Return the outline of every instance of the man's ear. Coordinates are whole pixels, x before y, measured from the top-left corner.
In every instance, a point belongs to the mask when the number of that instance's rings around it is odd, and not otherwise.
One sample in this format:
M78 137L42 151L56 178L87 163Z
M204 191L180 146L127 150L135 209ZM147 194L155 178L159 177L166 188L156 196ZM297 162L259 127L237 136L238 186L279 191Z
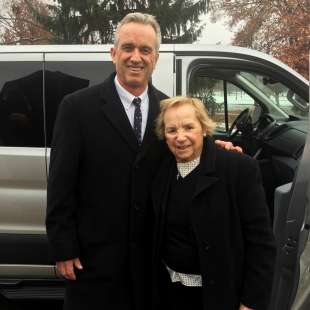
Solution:
M155 58L155 63L156 65L159 57L159 52L157 52Z
M115 64L115 57L116 51L115 47L111 47L110 52L110 53L112 60L113 64Z
M156 66L159 56L159 55L158 51L155 56L155 61L153 69L154 70Z

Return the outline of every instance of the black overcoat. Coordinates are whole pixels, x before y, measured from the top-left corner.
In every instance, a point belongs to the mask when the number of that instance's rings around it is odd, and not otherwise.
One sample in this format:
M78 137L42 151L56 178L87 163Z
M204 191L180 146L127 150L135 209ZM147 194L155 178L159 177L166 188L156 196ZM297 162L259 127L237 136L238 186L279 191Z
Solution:
M151 208L149 202L151 183L162 154L160 145L154 133L154 120L159 111L159 102L165 95L149 84L149 110L146 131L140 148L124 109L116 91L113 74L102 84L73 93L65 98L59 108L53 136L48 183L46 225L49 244L54 261L62 261L79 257L84 268L80 273L77 269L77 281L68 281L65 300L66 309L96 309L91 305L100 305L100 309L117 310L127 310L128 295L134 299L135 309L145 310L145 302L149 300L145 276L149 273L150 263L150 232L149 215Z
M245 155L230 152L217 148L211 138L205 138L196 187L192 197L192 203L189 213L198 248L203 285L203 291L204 309L229 310L239 309L240 302L257 310L266 310L271 291L275 258L275 244L258 166L256 161ZM155 216L154 267L154 309L164 309L162 301L168 281L167 275L161 262L160 253L165 223L164 216L169 196L169 186L171 178L177 177L171 173L175 170L175 158L170 154L163 163L153 184L152 194Z

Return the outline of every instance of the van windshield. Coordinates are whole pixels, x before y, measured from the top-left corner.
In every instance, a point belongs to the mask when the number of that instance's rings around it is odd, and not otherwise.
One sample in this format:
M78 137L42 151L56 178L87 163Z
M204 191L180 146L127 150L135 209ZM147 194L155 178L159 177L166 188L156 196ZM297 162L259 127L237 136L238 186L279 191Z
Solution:
M250 86L252 90L256 88L259 91L264 94L265 98L265 103L268 103L269 113L276 118L283 118L284 114L288 116L293 116L300 119L304 119L308 118L309 110L309 103L294 92L289 88L280 82L273 80L266 76L252 72L247 72L241 71L237 76L237 78L247 84L248 88Z

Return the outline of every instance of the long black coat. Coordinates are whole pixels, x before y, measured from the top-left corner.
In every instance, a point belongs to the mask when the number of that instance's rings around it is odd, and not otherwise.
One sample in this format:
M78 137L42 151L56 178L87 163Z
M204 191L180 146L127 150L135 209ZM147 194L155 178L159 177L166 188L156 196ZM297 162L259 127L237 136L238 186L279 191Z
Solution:
M151 208L148 202L152 179L157 168L162 154L159 143L154 133L154 120L159 111L159 101L166 96L149 84L149 97L150 101L146 132L140 148L115 88L113 74L104 83L72 94L66 97L60 106L55 126L53 138L48 185L46 228L52 256L55 261L62 261L79 257L84 268L77 272L77 281L67 281L65 309L96 309L92 305L100 305L100 309L119 310L127 310L128 294L133 295L136 309L145 310L145 302L149 300L145 276L150 266L148 259L150 240L150 228L148 214ZM132 291L128 292L129 286Z
M275 245L259 171L258 164L248 156L226 151L217 148L211 139L207 138L204 142L199 174L190 210L190 219L197 242L203 285L203 291L204 309L229 310L239 309L240 302L257 310L266 310L271 291L275 258ZM160 252L165 220L164 216L169 196L170 179L177 176L171 174L176 161L171 153L163 163L154 184L152 191L152 197L156 219L154 259L154 309L165 309L160 305L160 297L165 295L167 276L160 261Z

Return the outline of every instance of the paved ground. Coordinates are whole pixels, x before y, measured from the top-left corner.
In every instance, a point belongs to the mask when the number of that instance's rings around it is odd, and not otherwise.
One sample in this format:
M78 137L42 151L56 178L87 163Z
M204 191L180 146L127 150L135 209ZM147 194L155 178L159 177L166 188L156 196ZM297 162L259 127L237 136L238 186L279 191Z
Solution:
M62 301L13 301L8 301L2 298L2 300L0 297L0 310L52 310L61 310L62 308Z
M15 303L16 310L61 310L62 308L62 302L56 301L58 302L52 301L46 301L42 302L35 301L37 302L31 301L27 301L29 302L21 302Z

